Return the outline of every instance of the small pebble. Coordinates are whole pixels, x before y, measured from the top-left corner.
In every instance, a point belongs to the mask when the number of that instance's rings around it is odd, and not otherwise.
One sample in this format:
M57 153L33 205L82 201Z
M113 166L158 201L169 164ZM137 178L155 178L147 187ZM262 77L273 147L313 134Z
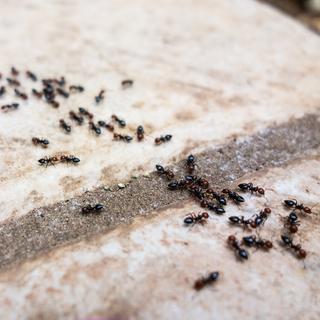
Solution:
M125 188L125 184L119 183L118 186L119 189L121 189Z

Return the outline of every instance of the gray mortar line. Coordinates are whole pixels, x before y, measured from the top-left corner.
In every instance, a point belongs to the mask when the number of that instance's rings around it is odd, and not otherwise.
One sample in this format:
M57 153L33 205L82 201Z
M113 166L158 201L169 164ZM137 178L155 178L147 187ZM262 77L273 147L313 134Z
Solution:
M130 181L124 189L111 188L115 191L107 191L102 188L87 192L80 196L48 206L35 209L21 217L3 222L0 226L0 268L8 267L13 264L22 262L27 259L32 259L57 247L74 242L94 234L104 233L113 229L118 225L130 223L137 215L146 215L154 210L190 197L186 191L168 191L166 180L158 177L157 173L151 173L149 177L142 176ZM238 141L232 141L214 149L209 149L197 155L198 174L206 176L212 185L221 188L228 185L248 173L265 168L283 166L290 162L309 155L320 155L320 123L317 115L307 115L302 118L289 121L283 124L266 129L261 132ZM105 206L105 210L98 214L91 214L84 216L81 212L81 207L90 204L100 203ZM185 174L184 167L184 160L172 166L178 178Z

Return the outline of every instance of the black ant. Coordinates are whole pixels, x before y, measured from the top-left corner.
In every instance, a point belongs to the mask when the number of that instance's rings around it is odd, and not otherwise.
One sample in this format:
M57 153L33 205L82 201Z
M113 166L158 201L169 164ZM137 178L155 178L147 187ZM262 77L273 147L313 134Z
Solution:
M84 120L85 119L81 116L77 115L74 111L70 111L69 114L70 119L75 121L75 123L76 121L78 125L82 125L82 124Z
M18 103L11 103L13 104L9 104L1 106L1 109L5 112L12 110L14 110L18 109L19 105Z
M96 95L95 100L97 104L101 102L104 98L104 96L105 90L101 90L97 96Z
M307 253L304 249L303 250L300 244L293 244L293 240L289 236L283 235L281 235L281 238L283 242L283 245L288 247L294 250L294 251L299 259L303 259L306 257Z
M76 164L80 162L80 159L72 155L62 155L62 157L61 155L59 159L63 164L63 162L67 163L71 163Z
M156 165L156 169L159 174L163 174L164 175L170 180L174 178L174 174L172 170L168 169L166 169L162 166L158 164Z
M115 140L120 140L124 141L128 143L132 141L130 140L134 139L130 136L128 135L123 135L116 133L115 132L113 136Z
M69 93L64 90L61 88L57 88L56 91L57 93L65 98L69 98Z
M236 204L238 204L245 201L245 199L241 196L235 192L232 191L228 189L223 189L222 192L223 193L227 194L231 200L232 199Z
M93 114L86 110L85 108L81 107L77 110L79 110L79 113L89 118L90 119L92 119L94 117Z
M271 213L271 209L267 207L262 210L261 210L259 214L254 215L254 219L252 224L251 226L252 228L256 228L260 226L261 225L263 225L268 218Z
M53 79L53 82L57 84L58 86L63 87L66 83L66 81L64 77L62 76L59 81L59 79Z
M286 220L284 226L284 227L289 229L290 233L296 233L298 230L299 225L300 227L300 220L299 222L298 217L294 211L293 211L285 218Z
M251 183L242 183L237 186L243 191L251 191L251 193L255 193L253 192L260 194L260 195L264 195L265 194L265 190L263 188L256 186L252 186L254 185L250 182Z
M25 100L29 99L28 98L27 94L21 92L17 89L15 87L14 91L16 95L17 96L22 99Z
M131 87L133 84L133 80L127 79L125 81L124 79L121 83L123 89L125 89Z
M168 189L171 190L175 190L184 189L186 186L186 181L184 180L178 180L180 181L175 180L171 182L168 185Z
M144 130L143 126L139 125L136 130L137 137L138 141L142 141L144 138Z
M43 93L36 90L37 89L32 89L32 94L38 98L40 98L38 99L42 98Z
M224 213L225 213L224 207L223 209L221 206L217 206L213 203L209 202L205 202L206 206L209 210L213 211L217 214L220 215ZM205 201L207 200L202 200L200 204L203 206L204 205L204 201Z
M1 86L0 89L0 97L4 95L6 92L6 88L3 86Z
M286 206L290 208L294 208L294 210L297 210L305 212L303 213L311 214L312 212L310 208L309 207L305 207L304 204L298 204L296 199L292 199L294 200L284 200L285 207Z
M104 208L102 204L97 204L93 206L92 205L88 205L82 208L82 214L86 214L95 212L99 212L103 210Z
M47 157L39 159L38 161L40 164L41 165L49 166L50 165L55 165L59 160L58 158L54 156L55 157Z
M230 235L227 240L228 245L232 248L234 249L237 254L239 258L247 260L249 256L248 252L245 249L241 248L241 247L238 241L234 235Z
M190 214L185 217L184 222L187 225L193 225L197 223L202 224L208 223L207 222L208 217L209 219L209 215L207 212L203 212L198 214L192 213Z
M224 195L222 195L214 191L214 190L210 188L206 190L206 194L209 196L211 196L217 200L219 204L224 206L227 205L227 201Z
M202 277L195 281L194 285L194 289L198 291L202 289L206 286L211 284L217 281L219 277L219 272L217 271L213 272L212 272L207 275L203 277Z
M115 115L114 114L111 116L112 120L113 120L118 123L118 124L120 127L124 127L126 126L126 122L124 120L120 119Z
M60 122L60 126L66 133L70 133L71 131L71 126L68 124L62 119L60 119L59 122Z
M33 137L32 140L33 144L36 145L40 145L44 148L47 148L49 144L49 141L46 139L42 139L35 137Z
M35 81L37 81L37 76L35 74L28 70L27 72L26 70L26 73L27 77L33 81L37 82Z
M45 98L47 102L53 101L55 97L55 94L54 89L51 84L47 84L45 88L43 89L43 93Z
M191 194L197 198L197 199L201 201L202 200L205 198L205 194L202 189L202 188L196 185L191 185L188 189ZM185 180L181 180L186 182L184 183L187 184L187 181ZM203 207L206 207L206 205L203 205Z
M243 228L248 228L248 226L251 226L252 228L253 220L251 219L245 219L244 216L232 216L230 217L229 218L229 222L233 224L243 225L245 227Z
M268 250L272 248L273 246L272 242L269 240L265 240L260 238L256 238L256 236L255 235L251 235L242 238L242 243L248 246L252 247L261 248L265 250Z
M8 78L6 79L9 85L16 86L20 86L20 82L19 81L15 79Z
M172 137L172 135L168 134L167 135L158 137L157 138L156 137L154 141L156 145L159 145L166 142L170 141Z
M79 92L83 92L84 91L84 87L79 85L71 85L69 88L70 92L75 91Z
M108 123L107 123L104 121L98 121L98 125L101 127L103 127L110 131L111 132L115 131L114 130L114 126L112 124Z
M97 126L96 125L94 122L90 121L89 124L89 126L90 130L94 131L97 135L100 135L101 133L101 129Z
M192 183L199 185L201 188L206 189L209 187L209 183L205 178L189 175L187 176L185 176L185 180L190 184L194 184Z
M19 75L19 71L14 67L11 67L11 74L14 76L18 76Z
M196 159L192 154L188 156L186 162L186 166L187 170L191 175L195 169L195 161Z

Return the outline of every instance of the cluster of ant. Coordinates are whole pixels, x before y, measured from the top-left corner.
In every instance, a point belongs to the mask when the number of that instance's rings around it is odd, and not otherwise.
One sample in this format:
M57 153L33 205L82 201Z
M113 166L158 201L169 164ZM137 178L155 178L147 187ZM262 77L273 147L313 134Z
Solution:
M54 165L58 163L65 163L78 164L80 161L80 159L72 155L60 155L62 156L57 156L45 157L38 160L39 164L45 166Z
M239 206L245 199L235 191L228 189L224 189L219 192L212 189L207 179L193 174L197 166L196 159L193 155L189 155L185 162L185 168L188 174L181 179L177 180L173 171L157 163L156 170L158 174L165 177L168 181L168 190L187 190L193 198L199 202L200 206L221 215L225 212L225 208L229 199ZM234 251L237 257L241 260L248 260L249 254L245 247L254 248L268 251L273 248L273 242L267 239L264 239L257 235L253 234L245 236L239 241L235 235L230 235L227 239L227 246ZM246 218L243 216L231 216L227 219L231 225L241 226L244 229L251 230L256 230L264 225L271 213L271 209L266 207L250 218ZM285 200L283 205L294 210L288 216L284 218L284 228L291 233L296 233L300 224L297 213L311 214L311 209L302 204L298 204L296 200ZM297 258L304 259L307 254L300 244L295 244L291 236L282 233L281 240L283 246L290 249L295 253ZM186 216L183 221L186 226L192 226L196 224L205 225L210 217L208 212L201 212L199 213L191 213ZM217 281L219 277L219 272L215 271L196 280L193 287L198 290ZM254 185L251 183L242 183L238 185L239 191L264 196L265 192L264 188Z

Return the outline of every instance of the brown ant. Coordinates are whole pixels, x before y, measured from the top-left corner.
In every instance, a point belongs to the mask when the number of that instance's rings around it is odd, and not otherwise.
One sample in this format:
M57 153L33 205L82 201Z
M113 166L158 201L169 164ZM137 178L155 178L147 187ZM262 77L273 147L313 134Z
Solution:
M197 213L199 214L192 213L186 216L184 220L184 224L187 225L193 225L197 223L202 224L202 225L206 223L207 223L207 219L209 218L209 214L207 212L203 212L201 213Z
M77 115L74 111L70 111L69 114L70 119L75 121L75 123L76 121L78 125L82 125L82 124L84 120L85 119L81 116Z
M14 110L18 109L19 105L18 103L11 103L13 104L9 104L1 106L1 109L5 112Z
M90 119L92 119L94 117L93 114L86 110L85 108L81 107L77 110L79 110L79 113L89 118Z
M245 249L241 248L241 247L238 241L234 235L230 235L227 240L228 245L235 250L235 251L240 259L245 259L247 260L249 256L248 252Z
M307 253L304 249L303 250L300 244L293 244L293 240L289 236L283 235L281 235L281 238L283 242L283 245L292 249L293 249L296 254L297 258L302 259L303 259L306 257Z
M194 184L192 183L199 185L201 188L206 189L209 187L209 183L205 178L189 175L187 176L185 176L185 180L190 184Z
M102 204L98 204L94 205L88 205L82 208L82 214L86 214L90 213L99 212L103 210L104 208Z
M267 207L262 210L261 210L259 214L256 214L252 217L254 217L254 219L251 225L252 228L256 228L260 226L261 225L263 225L268 218L271 213L271 209Z
M196 159L192 154L188 156L186 162L186 166L187 170L191 175L195 169L195 161Z
M57 88L56 90L57 94L58 94L64 97L65 98L69 98L69 93L64 90L61 88Z
M223 206L227 205L227 201L224 195L222 195L214 191L214 190L210 188L206 190L206 194L209 196L211 196L217 200L217 202L221 205L225 205Z
M37 82L35 81L37 81L37 76L35 74L28 70L27 72L26 70L26 73L27 77L33 81Z
M77 92L82 92L84 91L84 87L79 85L71 85L69 88L70 92L76 91Z
M68 124L62 119L60 119L59 122L60 122L60 126L65 132L66 133L70 133L71 131L71 126Z
M61 155L59 159L63 164L63 162L67 163L71 163L76 164L80 162L80 159L72 155L62 155L62 157Z
M253 224L253 220L251 219L245 219L244 216L231 216L230 218L229 216L229 221L232 225L233 224L243 225L244 228L248 228L248 226L251 226L251 228Z
M108 123L107 123L104 121L98 121L98 125L101 127L103 127L110 131L111 132L115 131L114 130L114 126L112 124Z
M97 126L96 125L94 122L90 121L89 124L89 129L95 132L97 134L95 135L100 135L101 133L101 129Z
M120 119L114 114L111 116L112 120L113 120L118 123L118 124L120 127L124 127L126 126L126 122L124 120Z
M11 74L14 76L18 76L19 75L19 71L14 67L11 67Z
M285 218L286 220L284 224L284 227L288 229L290 232L291 233L296 233L298 230L299 225L300 227L300 220L299 222L298 217L294 211L293 211L289 214L290 215Z
M223 188L222 193L227 194L230 199L233 200L236 204L240 204L240 203L245 201L245 199L241 196L235 192L232 191L228 189L224 189Z
M162 175L164 175L170 180L174 178L174 174L172 170L168 169L166 169L162 166L158 164L157 163L156 168L157 172Z
M47 102L54 108L59 108L60 105L59 102L58 102L54 100L50 101Z
M134 139L130 136L128 135L123 135L116 133L114 133L113 138L114 136L114 140L120 140L124 141L128 143L132 141L130 140Z
M0 89L0 97L4 95L6 92L6 88L3 86L1 86Z
M195 281L194 285L194 289L198 291L202 289L206 286L211 284L217 281L219 277L219 272L217 271L213 272L212 272L207 275L203 277L202 277Z
M105 90L101 90L97 96L96 95L95 100L97 104L101 102L104 98L104 96Z
M29 99L28 98L27 94L21 92L17 89L15 87L14 91L16 95L17 96L22 99L25 100Z
M312 212L310 208L309 207L305 207L304 204L298 204L296 199L292 199L294 200L284 200L284 205L290 208L294 208L294 210L299 210L301 212L303 211L304 213L311 214Z
M202 200L205 198L205 194L202 189L202 188L196 185L191 185L188 189L189 192L195 197L199 200L201 201ZM206 204L202 206L205 207L207 206L207 201ZM182 180L186 182L184 183L187 184L187 182L186 180Z
M125 81L124 79L121 83L123 89L128 89L126 88L132 87L133 83L133 80L127 79Z
M49 141L46 139L42 139L35 137L33 137L32 140L33 144L36 145L40 145L44 148L47 148L49 144Z
M158 137L157 138L156 137L154 141L156 145L159 145L166 142L170 141L172 137L172 135L168 134L167 135Z
M55 157L47 157L39 159L38 161L40 165L45 165L46 167L50 165L55 165L59 160L58 158L54 156Z
M254 247L259 248L266 250L268 250L272 248L273 246L272 242L270 240L266 240L259 238L257 239L255 235L251 235L242 238L242 243L250 247Z
M20 86L20 82L19 81L15 79L8 78L6 79L9 85L16 86Z
M42 99L43 93L36 90L37 89L32 89L32 94L35 96L40 99L41 97Z
M142 125L139 125L136 130L137 137L138 141L142 141L144 138L144 129Z
M253 192L260 194L260 195L264 195L265 194L265 190L263 188L256 186L252 186L254 185L250 182L251 183L242 183L238 185L239 189L243 191L251 191L251 193L255 193Z

